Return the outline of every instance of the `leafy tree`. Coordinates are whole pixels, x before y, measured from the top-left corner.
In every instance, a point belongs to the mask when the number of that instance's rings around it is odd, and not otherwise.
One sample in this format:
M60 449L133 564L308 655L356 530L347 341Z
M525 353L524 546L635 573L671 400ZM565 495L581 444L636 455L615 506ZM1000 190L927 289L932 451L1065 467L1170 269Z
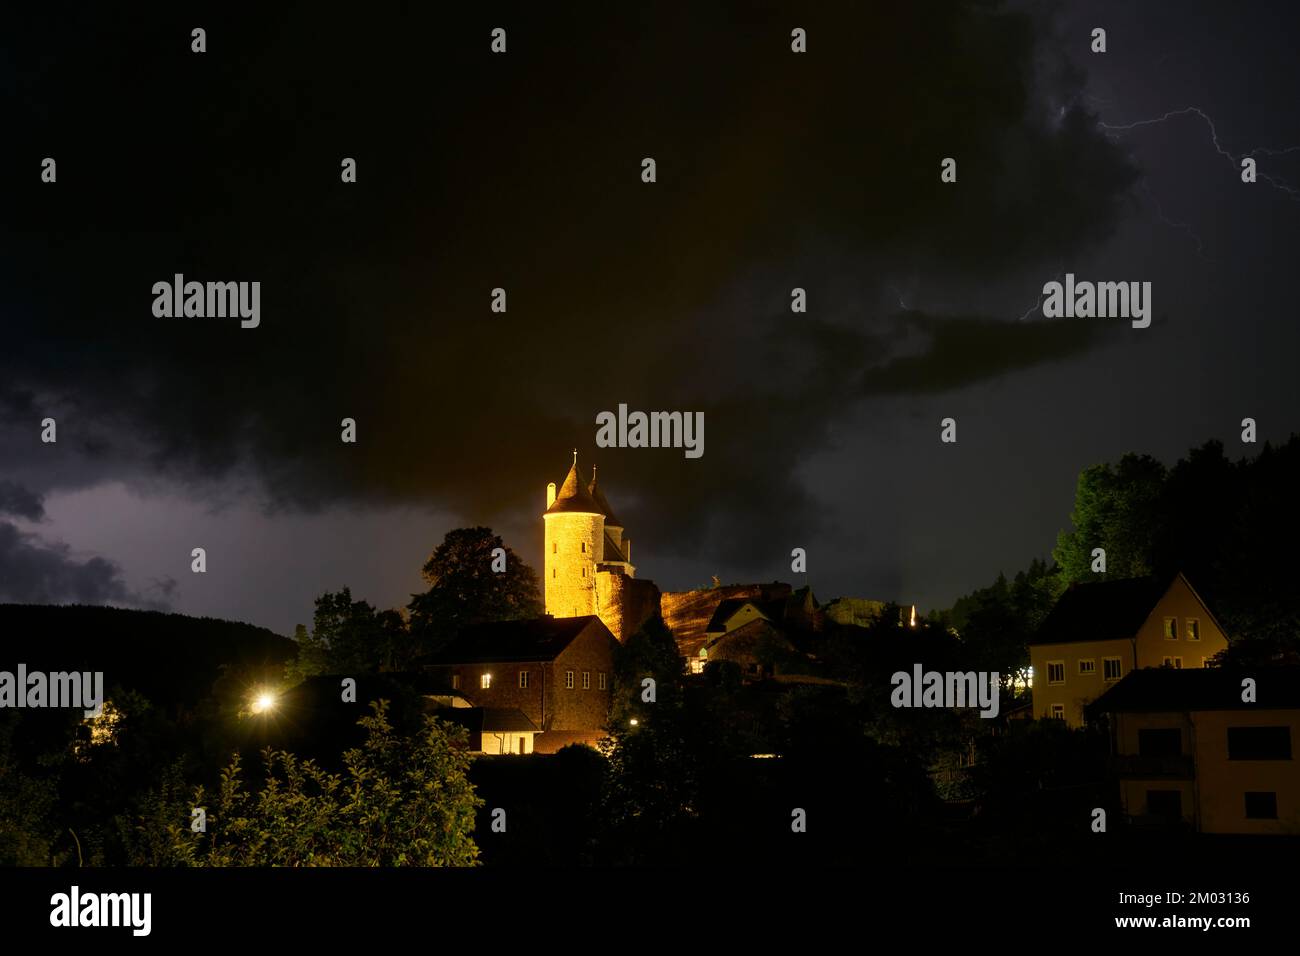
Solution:
M525 619L541 615L542 606L537 575L488 527L473 527L450 531L425 564L421 572L429 590L413 596L410 603L411 629L427 651L454 637L464 627L485 622ZM494 551L497 547L504 550L504 571L493 571Z
M414 655L414 649L404 620L397 611L378 612L367 601L353 601L349 587L335 593L326 593L317 598L312 632L308 641L300 646L300 656L292 669L286 667L286 674L301 678L327 672L352 674L399 669L409 664ZM301 631L295 634L301 642Z
M1092 570L1094 548L1103 548L1106 553L1106 571L1102 579L1119 579L1143 576L1152 573L1152 552L1155 541L1162 531L1162 497L1166 475L1165 467L1149 455L1125 454L1116 466L1101 464L1086 468L1079 477L1071 520L1074 529L1060 533L1053 555L1067 584L1100 579Z
M53 866L61 864L67 855L55 849L59 834L53 821L57 790L52 781L33 777L24 772L11 745L18 719L6 716L0 722L0 866Z
M329 662L329 648L323 637L319 637L308 631L305 625L299 624L295 628L294 639L298 646L297 656L285 663L285 684L291 686L298 684L309 678L327 673L330 669Z
M373 715L357 721L368 733L363 745L345 752L343 774L328 773L312 761L269 748L263 752L264 777L260 791L249 790L238 753L222 773L219 787L211 800L201 785L187 804L176 806L165 787L143 824L168 835L165 846L143 844L150 861L173 865L224 866L475 866L479 851L472 838L476 809L482 805L466 775L470 761L464 731L426 716L422 731L411 737L397 736L387 718L387 701L372 702ZM189 820L189 805L207 809L206 833L194 834L176 821ZM158 828L159 807L171 803L168 824Z
M1028 644L1064 588L1059 570L1036 558L1026 570L1019 572L1011 582L1001 573L992 585L975 591L955 602L947 618L969 650L971 662L977 670L996 671L1012 686L1026 682L1029 664Z

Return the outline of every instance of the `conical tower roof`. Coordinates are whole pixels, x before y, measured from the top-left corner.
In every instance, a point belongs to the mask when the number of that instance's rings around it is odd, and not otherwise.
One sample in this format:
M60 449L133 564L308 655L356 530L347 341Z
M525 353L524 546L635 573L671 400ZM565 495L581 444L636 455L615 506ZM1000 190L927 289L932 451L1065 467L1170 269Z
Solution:
M596 472L595 466L593 466L593 476L588 489L591 496L605 517L605 523L606 527L624 528L623 523L615 515L607 500L597 485Z
M544 514L567 513L584 513L601 515L605 513L600 506L588 491L578 472L577 459L575 451L573 463L557 494L555 501Z

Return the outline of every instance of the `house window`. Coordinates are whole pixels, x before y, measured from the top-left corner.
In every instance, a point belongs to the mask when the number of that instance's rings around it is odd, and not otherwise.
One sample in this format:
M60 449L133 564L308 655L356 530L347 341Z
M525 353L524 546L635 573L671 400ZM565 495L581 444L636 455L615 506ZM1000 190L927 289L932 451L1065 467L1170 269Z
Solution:
M1078 671L1080 675L1087 676L1095 674L1095 659L1080 659L1078 663Z
M565 675L565 685L566 689L574 689L574 671L570 670L566 670Z
M1204 656L1200 658L1202 668L1208 667L1209 658Z
M1164 638L1167 640L1177 640L1176 618L1168 617L1164 619Z
M459 674L453 674L451 678L451 686L453 690L459 690L461 686L461 678Z
M605 672L598 672L598 689L603 691L607 689L607 678Z
M1277 819L1277 801L1276 792L1245 792L1245 816L1249 819Z
M1064 683L1064 661L1048 661L1048 684L1060 684Z
M480 685L481 689L490 689L491 685L491 673L482 673L480 680Z
M529 686L529 672L525 670L519 672L519 687L526 690Z
M555 554L558 553L558 542L553 541L553 552L551 553Z
M580 548L581 546L581 552L584 553L586 552L586 546L585 542L582 542Z
M1228 727L1227 732L1228 760L1290 760L1292 755L1290 735L1290 728L1286 726L1258 726L1254 727Z
M1182 669L1182 657L1178 656L1165 656L1163 659L1163 666L1178 669Z
M582 569L582 575L585 579L586 575L586 569L585 565Z
M590 690L590 672L584 670L582 680L582 689L586 690Z
M1199 622L1197 619L1185 619L1185 635L1187 640L1192 641L1196 641L1200 640Z
M553 568L553 579L557 577L557 569Z
M1065 709L1063 704L1051 704L1051 717L1054 719L1064 719L1065 715Z
M1111 682L1118 681L1122 675L1122 665L1120 657L1107 657L1103 659L1103 679L1107 682Z

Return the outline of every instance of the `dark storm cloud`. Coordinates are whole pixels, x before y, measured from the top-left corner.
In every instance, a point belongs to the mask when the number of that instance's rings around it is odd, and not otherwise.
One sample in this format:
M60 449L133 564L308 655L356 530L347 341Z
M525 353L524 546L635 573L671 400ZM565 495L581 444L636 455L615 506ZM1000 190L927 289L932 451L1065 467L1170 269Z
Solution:
M1020 369L1081 354L1107 337L1108 328L1090 319L1068 319L1015 322L976 317L941 317L912 314L910 324L927 338L924 350L920 354L895 356L882 366L865 371L862 378L864 394L919 394L945 392ZM1124 334L1122 329L1112 325L1111 336Z
M536 507L537 483L557 479L570 445L590 446L595 413L618 405L706 411L707 457L687 468L670 457L611 452L626 500L654 490L656 534L682 548L706 534L728 535L736 547L810 518L793 468L864 395L952 388L1087 350L1094 339L1075 325L890 315L869 290L849 304L825 294L845 261L883 281L897 268L942 291L946 276L1009 277L1073 254L1110 234L1135 173L1075 102L1079 78L1041 69L1034 21L981 4L849 5L812 11L739 3L673 11L634 5L525 7L487 16L440 6L394 18L357 10L340 19L306 4L264 21L209 16L207 55L189 53L190 16L165 9L133 20L105 10L66 24L17 20L7 66L5 183L20 183L0 235L0 288L5 288L5 426L30 428L54 404L84 456L178 482L209 482L253 468L278 507L318 508L336 501L425 501L486 519L503 509ZM197 280L260 280L262 327L243 331L234 320L153 318L151 287L178 272ZM486 40L499 19L509 30L510 53L493 58ZM789 314L789 289L810 288L812 313ZM39 157L58 158L58 184L38 183ZM812 53L788 53L794 24L808 29ZM489 291L500 285L510 294L507 314L489 312ZM939 184L939 161L958 158L959 184ZM358 419L358 445L338 441L342 417ZM357 158L358 184L339 184L342 157ZM659 183L639 182L641 157L657 158ZM51 452L34 443L21 452L27 463Z
M18 483L0 478L0 515L6 514L24 518L31 521L39 521L44 515L43 501L41 497Z
M0 520L0 602L39 603L121 604L156 609L166 609L171 590L163 587L161 600L133 593L124 583L118 565L101 557L78 560L66 545L45 543L33 535L24 533L10 522Z

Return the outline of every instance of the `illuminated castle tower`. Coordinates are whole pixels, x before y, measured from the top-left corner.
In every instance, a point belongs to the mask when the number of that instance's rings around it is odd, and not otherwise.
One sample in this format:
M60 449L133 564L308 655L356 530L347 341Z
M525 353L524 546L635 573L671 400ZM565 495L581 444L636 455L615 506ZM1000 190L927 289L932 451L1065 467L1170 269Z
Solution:
M630 540L596 482L594 467L591 483L584 482L578 471L576 449L572 466L557 493L554 482L547 486L547 508L544 514L544 584L546 613L558 617L597 615L621 641L627 638L626 627L639 626L646 616L641 606L647 600L634 585L635 568L630 561Z

